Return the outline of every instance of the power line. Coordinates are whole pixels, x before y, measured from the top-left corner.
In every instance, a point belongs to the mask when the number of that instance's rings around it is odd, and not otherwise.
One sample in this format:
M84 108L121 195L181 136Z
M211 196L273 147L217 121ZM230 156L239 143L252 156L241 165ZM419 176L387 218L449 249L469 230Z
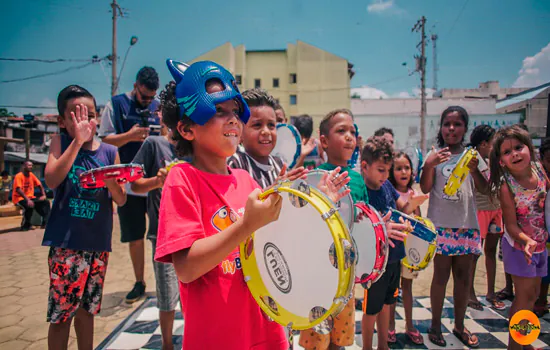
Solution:
M53 106L29 106L11 105L0 105L0 108L16 108L35 109L57 109L57 107Z
M1 58L0 56L0 61L6 61L27 62L35 62L48 63L69 62L94 62L98 60L98 56L94 56L90 59L53 59L49 60L45 59L27 58Z
M0 81L0 84L8 83L17 82L35 79L50 76L62 74L73 70L77 70L82 69L95 63L99 62L108 58L109 57L105 57L103 58L94 60L94 61L86 63L82 65L70 67L62 70L53 72L36 75L28 77L20 78L16 79L4 80Z
M466 6L469 1L470 0L465 0L463 5L455 20L452 25L450 29L447 33L447 36L449 36L462 14Z

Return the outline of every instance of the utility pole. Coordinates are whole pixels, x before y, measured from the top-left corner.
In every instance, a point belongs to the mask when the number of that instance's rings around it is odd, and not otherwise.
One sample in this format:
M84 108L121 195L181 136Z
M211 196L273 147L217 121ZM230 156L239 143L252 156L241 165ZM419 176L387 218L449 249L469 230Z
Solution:
M115 96L117 92L117 18L119 14L123 18L123 14L122 10L115 0L111 4L112 12L113 16L112 18L113 22L112 33L112 51L111 56L112 70L111 95Z
M438 38L438 34L432 34L431 37L432 42L433 46L433 88L434 92L438 90L438 84L437 75L438 71L437 58L437 49L436 42Z
M411 32L421 32L421 42L417 45L417 49L420 45L421 56L415 55L416 63L416 71L420 72L421 78L421 107L420 118L421 150L424 155L426 151L426 129L425 125L426 109L426 91L425 93L426 85L425 77L426 71L426 65L425 48L426 44L425 27L426 19L423 15L422 17L413 27Z

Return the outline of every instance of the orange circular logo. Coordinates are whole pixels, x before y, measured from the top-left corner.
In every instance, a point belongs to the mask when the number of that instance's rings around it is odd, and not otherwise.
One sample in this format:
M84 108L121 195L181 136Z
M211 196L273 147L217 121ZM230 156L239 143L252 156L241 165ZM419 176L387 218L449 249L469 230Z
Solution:
M529 345L533 343L539 336L540 332L540 321L536 315L532 311L526 310L520 310L514 314L509 323L509 331L514 341L521 345Z

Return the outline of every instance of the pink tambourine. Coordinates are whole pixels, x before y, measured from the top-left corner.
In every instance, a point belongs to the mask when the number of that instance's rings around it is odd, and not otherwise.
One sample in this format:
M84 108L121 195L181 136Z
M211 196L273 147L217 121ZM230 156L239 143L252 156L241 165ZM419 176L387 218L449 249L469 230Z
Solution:
M83 188L90 189L102 188L105 187L105 179L116 179L118 183L122 184L124 183L136 181L144 176L144 170L142 165L131 163L133 164L121 164L96 168L82 173L79 175L80 184Z

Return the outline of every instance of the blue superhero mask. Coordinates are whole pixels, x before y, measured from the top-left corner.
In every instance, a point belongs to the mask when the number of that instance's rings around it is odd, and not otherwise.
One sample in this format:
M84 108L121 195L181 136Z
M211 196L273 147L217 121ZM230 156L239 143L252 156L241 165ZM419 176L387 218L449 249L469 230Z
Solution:
M202 126L216 114L216 104L222 103L226 101L235 99L240 103L239 118L246 124L250 116L250 111L248 106L242 97L239 91L234 78L231 73L219 64L209 61L205 61L197 62L191 65L168 59L166 62L169 70L176 83L176 96L177 102L180 108L180 119L185 114L194 122ZM222 91L210 94L206 90L206 82L214 78L222 83L225 89Z

